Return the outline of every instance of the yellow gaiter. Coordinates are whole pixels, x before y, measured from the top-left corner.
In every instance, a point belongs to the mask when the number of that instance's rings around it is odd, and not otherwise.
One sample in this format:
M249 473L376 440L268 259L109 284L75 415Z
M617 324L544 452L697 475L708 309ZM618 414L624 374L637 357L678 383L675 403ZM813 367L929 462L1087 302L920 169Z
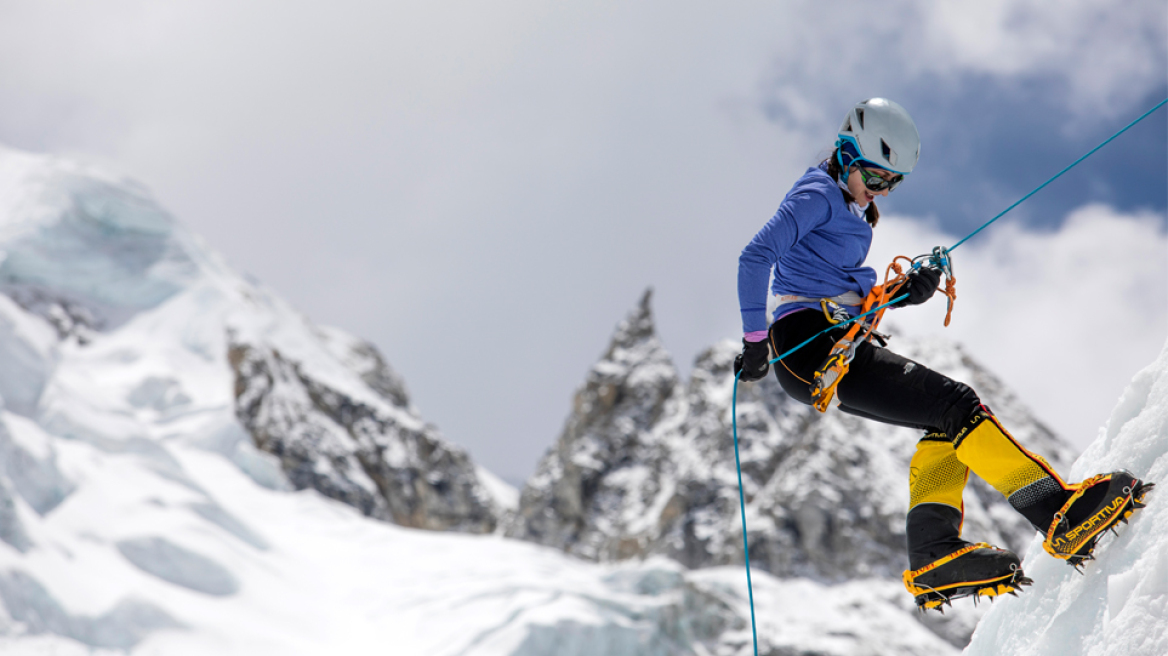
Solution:
M937 503L951 506L959 511L963 510L962 493L969 474L969 468L959 460L951 442L946 439L931 439L927 437L918 442L916 451L910 463L910 509L925 503Z
M970 419L954 439L956 457L980 477L1005 496L1014 508L1027 517L1036 528L1045 531L1053 517L1067 497L1068 487L1049 464L1040 456L1025 449L1001 426L993 415L985 410L979 410Z
M910 463L910 507L906 520L906 532L910 569L917 570L966 545L960 538L963 519L963 506L962 493L969 475L969 469L959 461L949 438L943 433L931 433L918 442L916 451Z

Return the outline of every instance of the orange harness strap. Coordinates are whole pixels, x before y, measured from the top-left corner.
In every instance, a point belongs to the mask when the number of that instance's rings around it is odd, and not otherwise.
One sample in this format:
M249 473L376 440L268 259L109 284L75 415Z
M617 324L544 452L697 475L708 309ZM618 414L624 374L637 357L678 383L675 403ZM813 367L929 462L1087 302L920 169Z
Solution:
M884 283L874 286L862 303L861 314L868 313L874 308L880 308L865 321L856 321L844 336L835 343L824 362L814 374L811 389L813 405L819 412L825 412L834 398L838 385L848 371L858 345L869 340L879 324L888 307L883 307L896 296L907 277L898 261L903 259L912 266L912 260L905 256L897 256L886 270ZM943 292L949 300L945 324L948 327L956 295L954 278L947 275L947 283Z

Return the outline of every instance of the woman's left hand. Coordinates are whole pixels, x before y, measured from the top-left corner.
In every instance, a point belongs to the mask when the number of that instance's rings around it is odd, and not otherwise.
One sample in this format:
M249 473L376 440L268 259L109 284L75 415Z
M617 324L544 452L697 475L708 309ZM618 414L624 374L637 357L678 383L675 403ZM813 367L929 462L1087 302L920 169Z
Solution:
M753 342L743 339L743 351L734 360L734 372L742 381L749 382L760 380L766 376L769 370L769 361L770 357L769 340Z

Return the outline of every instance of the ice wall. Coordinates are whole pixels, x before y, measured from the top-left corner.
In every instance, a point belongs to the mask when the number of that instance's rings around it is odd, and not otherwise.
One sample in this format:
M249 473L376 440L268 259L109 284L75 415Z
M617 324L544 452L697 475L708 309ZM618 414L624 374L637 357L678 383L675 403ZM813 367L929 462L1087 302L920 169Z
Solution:
M1149 505L1126 526L1120 525L1117 536L1105 536L1096 550L1096 561L1089 563L1082 574L1045 554L1037 537L1029 548L1023 567L1036 583L1019 598L1005 598L983 619L965 653L970 656L1104 656L1112 654L1127 656L1162 656L1168 653L1168 501L1164 498L1168 489L1168 346L1154 363L1136 375L1125 391L1102 434L1077 461L1071 474L1074 481L1102 472L1126 468L1146 481L1158 482L1161 486L1149 494Z

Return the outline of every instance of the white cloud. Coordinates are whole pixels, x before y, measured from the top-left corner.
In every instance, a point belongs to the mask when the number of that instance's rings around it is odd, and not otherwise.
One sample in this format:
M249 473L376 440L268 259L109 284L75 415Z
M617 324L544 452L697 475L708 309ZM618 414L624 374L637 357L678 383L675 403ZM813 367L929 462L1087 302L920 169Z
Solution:
M1121 12L1097 3L994 2L975 5L897 0L874 6L804 1L549 3L532 0L344 1L112 0L98 4L37 0L0 3L0 136L20 147L103 157L152 187L164 204L240 267L265 281L318 321L335 323L377 341L407 380L427 418L508 477L526 472L557 432L574 389L615 324L648 284L655 285L661 332L680 360L738 329L734 274L738 251L771 214L795 177L829 146L847 104L873 95L932 94L938 78L955 86L975 74L1006 84L1037 75L1061 81L1071 102L1118 112L1163 82L1164 3L1128 3ZM759 113L764 98L775 116Z
M999 76L1027 77L1053 74L1065 80L1071 92L1066 101L1080 113L1103 113L1109 118L1140 100L1149 89L1163 83L1163 63L1168 42L1168 25L1164 3L1131 3L1121 6L1095 0L1071 0L1054 5L1040 0L993 0L975 3L926 2L918 5L922 11L923 56L916 58L925 69L950 74L956 69Z
M1067 129L1131 114L1150 92L1164 84L1164 63L1168 55L1168 7L1161 3L1128 3L1120 11L1114 4L1089 0L1073 0L1055 5L1041 0L993 0L971 3L895 0L883 3L878 10L830 3L803 2L782 7L791 17L776 40L776 57L769 85L762 91L770 104L783 109L784 118L811 131L834 126L835 117L822 117L821 109L831 103L845 105L864 97L945 94L948 86L959 87L977 76L992 81L992 85L1026 85L1038 80L1057 82L1051 93L1057 94L1077 125L1060 127Z
M974 356L1000 375L1058 432L1082 447L1094 439L1132 375L1155 359L1168 338L1168 242L1164 214L1123 214L1105 206L1091 205L1073 212L1058 232L1035 232L1024 229L1004 218L953 252L958 295L950 328L942 328L946 302L940 295L925 306L895 312L887 318L907 334L937 333L966 344ZM869 264L879 264L899 254L913 256L930 251L933 246L953 246L960 238L941 233L926 222L902 217L885 217L877 229Z

